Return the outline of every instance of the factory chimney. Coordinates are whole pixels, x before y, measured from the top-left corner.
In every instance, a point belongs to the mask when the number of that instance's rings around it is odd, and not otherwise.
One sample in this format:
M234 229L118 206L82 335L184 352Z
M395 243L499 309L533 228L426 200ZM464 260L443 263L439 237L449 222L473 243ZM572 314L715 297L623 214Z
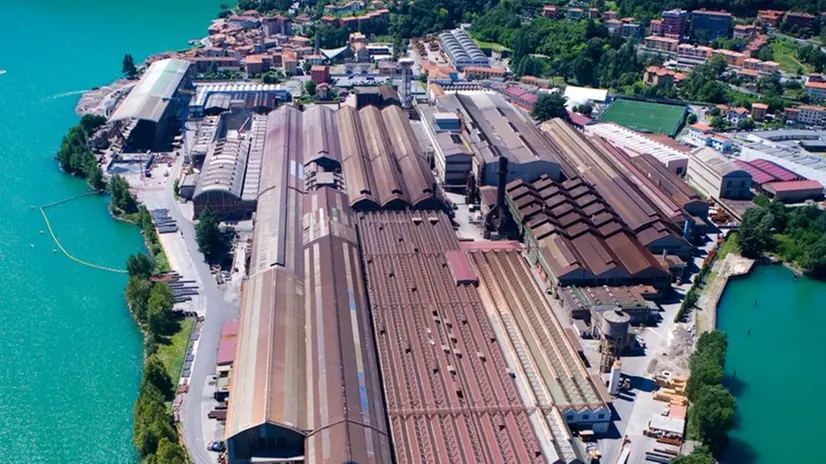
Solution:
M315 43L314 54L319 56L320 52L320 35L319 31L316 31L315 36Z
M486 234L496 232L496 238L502 239L507 235L509 223L508 221L509 217L505 199L508 169L508 161L507 157L500 155L499 158L497 174L498 174L496 197L496 203L490 210L486 219Z
M500 222L499 227L505 222L502 220L505 213L505 200L508 166L508 159L504 156L500 156L498 166L497 175L498 173L497 194L496 200L497 202L496 207L499 211Z

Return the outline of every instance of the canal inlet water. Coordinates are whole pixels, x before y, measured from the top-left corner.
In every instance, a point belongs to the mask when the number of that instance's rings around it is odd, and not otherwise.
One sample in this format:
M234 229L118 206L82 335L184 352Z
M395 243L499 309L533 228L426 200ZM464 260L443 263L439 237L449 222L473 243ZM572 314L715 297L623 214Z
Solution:
M817 430L820 424L818 414L804 411L817 404L826 376L823 359L823 331L826 326L826 283L802 277L795 280L791 271L780 265L757 265L748 276L730 281L718 305L717 328L727 333L728 347L724 383L737 398L738 414L737 426L729 433L731 441L723 462L731 464L761 464L815 462L821 453L807 444L806 440L793 439L792 432Z
M163 1L108 2L100 0L0 0L0 44L0 67L8 72L0 76L0 198L0 347L0 383L4 388L0 400L0 462L54 463L130 463L138 461L132 442L132 408L138 388L142 359L141 336L122 299L125 276L81 266L56 252L37 206L77 195L87 190L84 182L59 173L53 156L67 128L78 121L73 109L81 91L108 83L119 76L123 53L132 53L138 62L151 53L186 47L188 40L204 35L209 21L217 12L220 1ZM106 211L107 200L99 197L85 197L47 211L57 236L71 253L86 261L121 269L127 255L144 250L138 228L111 219Z

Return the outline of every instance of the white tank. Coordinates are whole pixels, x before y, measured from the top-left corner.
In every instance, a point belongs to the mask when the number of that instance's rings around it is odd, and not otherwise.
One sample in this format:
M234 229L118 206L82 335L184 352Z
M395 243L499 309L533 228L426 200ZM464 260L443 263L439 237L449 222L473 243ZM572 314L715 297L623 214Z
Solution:
M613 364L610 372L609 389L610 394L615 396L618 394L619 388L621 381L621 360L615 360Z

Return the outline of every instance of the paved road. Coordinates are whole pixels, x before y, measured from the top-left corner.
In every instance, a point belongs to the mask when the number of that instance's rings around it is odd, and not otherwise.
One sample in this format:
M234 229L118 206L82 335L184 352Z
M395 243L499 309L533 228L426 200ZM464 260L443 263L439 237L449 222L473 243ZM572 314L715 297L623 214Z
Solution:
M208 420L203 412L202 404L206 398L202 394L207 378L213 375L221 328L224 322L238 318L238 308L234 305L226 302L223 291L219 289L210 271L209 266L205 263L196 243L194 225L191 220L183 215L174 196L171 182L168 182L163 191L153 192L147 202L149 207L161 207L169 209L169 213L177 222L181 231L201 288L201 300L204 307L199 310L205 316L190 379L190 390L183 402L180 416L183 428L184 443L193 461L198 464L213 464L216 460L216 455L207 451L204 439L204 426L203 421ZM181 159L173 171L177 173L180 167Z

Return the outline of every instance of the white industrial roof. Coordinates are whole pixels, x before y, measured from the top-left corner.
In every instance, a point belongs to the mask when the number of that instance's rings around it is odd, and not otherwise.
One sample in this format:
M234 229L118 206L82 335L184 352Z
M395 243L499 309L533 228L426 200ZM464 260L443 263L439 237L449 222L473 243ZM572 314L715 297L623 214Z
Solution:
M170 100L175 94L190 66L189 61L173 59L166 59L155 62L145 71L140 80L110 118L110 121L129 119L137 119L155 122L159 122L168 105Z
M213 94L218 93L232 94L249 93L266 92L287 91L286 86L279 84L242 83L241 83L222 83L218 84L196 84L195 96L191 102L191 106L199 106L203 107L206 103L208 97Z
M765 144L742 145L741 149L740 158L746 161L751 161L757 159L764 159L770 161L812 180L818 180L821 184L826 185L826 159L813 155L801 150L787 147L777 147Z
M722 177L736 171L740 171L745 172L737 166L730 160L722 154L711 148L707 147L703 147L690 152L694 158L691 162L699 161L711 170Z
M608 90L583 87L572 86L568 85L565 90L564 95L567 99L566 106L570 111L575 106L592 102L606 102L608 95Z
M685 424L685 420L654 414L649 423L650 428L680 435L683 435Z
M654 157L662 163L668 165L668 163L679 160L684 160L688 158L686 154L679 151L664 144L655 141L643 135L612 123L600 123L591 125L585 127L586 133L591 133L604 138L613 144L628 151L632 156L646 153Z

